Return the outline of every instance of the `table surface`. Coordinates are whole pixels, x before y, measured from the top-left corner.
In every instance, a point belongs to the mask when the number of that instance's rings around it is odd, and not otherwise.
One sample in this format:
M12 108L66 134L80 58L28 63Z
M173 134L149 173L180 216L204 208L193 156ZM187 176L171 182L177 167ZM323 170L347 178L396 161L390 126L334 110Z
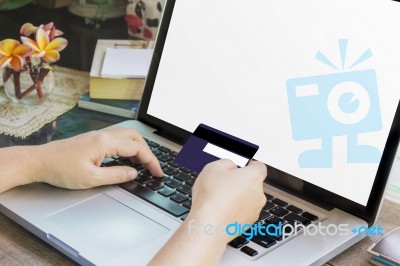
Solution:
M82 70L89 71L97 39L129 39L126 25L122 18L110 20L103 23L100 29L94 29L91 25L86 25L83 19L70 14L66 8L56 9L44 9L32 4L15 11L0 12L0 25L8 25L0 27L0 39L9 38L19 39L19 27L26 22L30 22L36 25L54 21L59 29L63 30L65 38L69 39L69 45L66 50L61 53L61 60L57 63L62 66ZM0 213L0 265L74 265L74 263L54 249ZM16 145L32 145L41 144L53 139L61 139L92 130L100 129L125 120L125 118L100 113L82 109L76 107L58 118L54 122L44 126L41 130L24 139L0 135L0 147ZM328 265L359 265L366 264L369 256L365 250L377 237L367 237L326 264ZM388 232L396 227L400 226L400 205L385 199L378 223Z

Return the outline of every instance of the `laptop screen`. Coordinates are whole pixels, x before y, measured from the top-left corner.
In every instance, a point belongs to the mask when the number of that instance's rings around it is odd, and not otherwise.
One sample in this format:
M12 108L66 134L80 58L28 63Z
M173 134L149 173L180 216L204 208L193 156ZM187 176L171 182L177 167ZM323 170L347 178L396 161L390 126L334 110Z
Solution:
M289 174L365 206L368 200L399 100L400 68L400 41L396 33L400 24L400 10L394 8L384 1L335 1L334 5L329 1L252 1L248 2L227 0L177 0L175 4L148 109L148 114L192 133L200 123L205 124L258 145L259 149L254 158Z

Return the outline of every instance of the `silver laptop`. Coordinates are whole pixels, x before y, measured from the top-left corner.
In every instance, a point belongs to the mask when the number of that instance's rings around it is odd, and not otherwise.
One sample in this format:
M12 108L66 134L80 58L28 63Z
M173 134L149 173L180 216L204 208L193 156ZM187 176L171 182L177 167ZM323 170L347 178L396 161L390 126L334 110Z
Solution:
M351 23L356 23L353 12L357 5L344 7L323 1L271 1L205 0L167 0L137 120L125 121L118 126L133 128L145 137L162 164L166 177L157 184L143 168L137 180L123 184L79 191L71 191L42 184L34 184L15 188L0 195L0 211L80 265L146 265L178 228L190 210L190 189L196 180L197 173L175 164L173 158L198 125L202 123L259 145L255 159L268 164L268 175L263 186L269 201L260 214L260 219L271 224L280 221L284 224L299 222L305 227L285 239L277 237L264 241L254 238L248 242L239 239L228 244L220 265L321 265L361 239L368 233L365 229L374 225L399 141L400 121L398 85L392 86L384 80L398 77L388 75L386 64L399 56L380 52L380 42L387 44L386 35L377 28L369 28L370 34L377 34L378 41L353 35ZM375 23L372 13L381 10L368 7L360 14L362 23ZM122 160L110 158L104 161L104 166L129 163ZM341 19L332 23L327 23L334 14L340 14ZM164 191L165 186L173 190L172 195ZM348 27L340 28L343 22Z

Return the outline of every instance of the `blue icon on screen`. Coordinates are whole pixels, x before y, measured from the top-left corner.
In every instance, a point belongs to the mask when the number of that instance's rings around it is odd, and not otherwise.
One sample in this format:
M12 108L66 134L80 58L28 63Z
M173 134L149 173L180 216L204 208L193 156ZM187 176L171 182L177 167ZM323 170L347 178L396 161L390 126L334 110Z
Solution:
M300 168L332 168L332 138L336 136L347 136L347 163L379 163L382 154L375 146L358 144L358 134L378 131L382 129L376 73L374 69L351 71L351 69L372 56L372 51L368 48L345 72L347 46L348 40L339 40L339 45L341 60L341 69L336 66L321 52L316 53L316 59L336 70L333 74L295 78L287 80L287 88L289 108L293 137L295 141L321 139L321 148L317 150L309 150L302 152L299 156L298 160Z

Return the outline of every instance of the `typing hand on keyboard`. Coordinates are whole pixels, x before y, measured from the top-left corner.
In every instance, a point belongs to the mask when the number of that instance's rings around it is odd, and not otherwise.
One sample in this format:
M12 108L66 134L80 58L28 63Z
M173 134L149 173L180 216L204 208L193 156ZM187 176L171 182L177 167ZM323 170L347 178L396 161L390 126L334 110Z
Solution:
M121 156L132 158L132 161L142 163L155 176L162 176L163 172L157 159L153 154L143 138L135 130L118 127L112 127L98 131L94 131L63 140L51 142L31 149L35 149L34 157L40 161L42 167L38 171L38 178L34 181L39 182L45 182L60 187L74 189L83 189L102 185L120 183L128 181L137 177L137 170L131 167L125 166L120 164L116 166L105 168L100 166L105 157Z

